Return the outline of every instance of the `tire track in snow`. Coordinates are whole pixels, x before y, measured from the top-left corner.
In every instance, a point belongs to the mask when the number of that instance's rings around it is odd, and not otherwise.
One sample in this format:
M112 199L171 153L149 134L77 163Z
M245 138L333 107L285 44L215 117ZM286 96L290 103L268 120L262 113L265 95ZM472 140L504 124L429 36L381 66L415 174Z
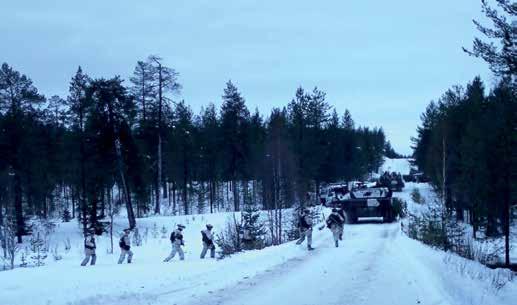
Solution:
M309 253L303 257L291 259L271 270L267 270L251 278L244 279L235 286L212 292L207 296L197 298L188 304L263 304L285 302L289 297L289 303L305 304L364 304L368 299L363 292L370 291L372 282L378 269L376 265L392 235L393 225L357 225L348 227L341 248L330 247L333 243L330 233L316 244L318 248L315 252Z

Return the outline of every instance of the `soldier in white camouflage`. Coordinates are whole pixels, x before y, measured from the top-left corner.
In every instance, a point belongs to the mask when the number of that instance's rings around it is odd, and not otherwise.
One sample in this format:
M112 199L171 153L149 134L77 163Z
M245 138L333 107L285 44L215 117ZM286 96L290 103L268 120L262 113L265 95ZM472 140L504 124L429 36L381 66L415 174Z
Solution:
M96 252L95 254L96 246L95 239L93 233L85 238L84 244L85 252L85 257L82 261L81 266L86 266L89 261L92 266L95 265L96 261ZM90 261L91 258L91 263Z
M331 231L332 232L335 243L335 247L339 247L339 241L341 232L341 228L344 224L344 220L338 212L338 210L334 208L329 216L326 221L327 226Z
M184 252L182 248L184 245L183 235L182 232L185 227L184 225L180 224L178 224L177 229L171 233L170 239L172 248L170 255L166 258L165 258L164 262L169 262L176 254L177 253L179 254L180 260L184 260Z
M309 251L314 249L312 246L312 219L310 214L310 210L307 208L300 212L298 224L300 232L301 237L300 238L296 243L297 244L302 244L306 237L307 239L307 248Z
M203 260L209 248L210 250L210 256L211 258L215 258L215 247L213 239L212 228L214 227L210 224L206 224L206 229L201 231L202 237L203 248L200 257Z
M120 240L119 242L119 246L121 250L121 253L118 262L118 264L122 264L127 254L127 263L131 263L132 261L133 253L131 250L131 242L129 237L130 231L130 229L125 229L123 235Z
M341 217L343 220L343 221L339 228L339 240L342 240L343 238L344 225L346 221L345 211L342 207L340 208L339 208L337 212Z

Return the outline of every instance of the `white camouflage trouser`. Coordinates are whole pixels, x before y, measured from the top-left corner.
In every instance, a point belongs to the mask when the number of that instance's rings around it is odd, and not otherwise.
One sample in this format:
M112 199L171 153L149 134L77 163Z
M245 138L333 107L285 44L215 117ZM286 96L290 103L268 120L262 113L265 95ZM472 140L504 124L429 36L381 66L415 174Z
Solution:
M336 224L332 224L330 229L333 235L333 238L337 247L338 244L338 240L340 239L340 235L342 231L341 226Z
M127 262L130 263L131 263L133 255L133 252L131 250L127 250L121 249L121 253L118 262L118 264L122 264L126 256L126 254L128 255Z
M312 228L308 228L310 229L300 229L300 233L301 237L300 238L296 243L297 244L302 244L305 239L307 236L307 246L310 247L311 247L312 243Z
M91 257L91 265L95 265L96 261L96 257L95 250L91 249L85 249L85 257L82 262L81 265L82 266L86 266L90 260Z
M211 258L215 258L215 246L212 244L210 244L210 245L204 242L203 243L203 248L200 257L202 259L204 258L208 249L210 249L210 256Z
M167 262L171 260L177 254L175 253L179 253L180 260L184 260L184 253L181 247L182 246L176 243L173 243L172 245L172 249L170 255L163 261Z

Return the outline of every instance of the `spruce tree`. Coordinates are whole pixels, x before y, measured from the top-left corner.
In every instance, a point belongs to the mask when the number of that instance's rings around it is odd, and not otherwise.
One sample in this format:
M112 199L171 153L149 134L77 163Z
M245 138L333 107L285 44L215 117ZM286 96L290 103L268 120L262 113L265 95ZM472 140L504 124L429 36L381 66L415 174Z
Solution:
M28 144L26 140L30 134L30 129L32 117L35 113L35 107L44 101L44 97L38 93L38 91L29 78L15 70L6 63L3 63L0 69L0 110L4 115L4 121L8 128L5 132L5 138L7 143L6 150L2 151L3 157L7 164L13 181L14 203L14 211L17 228L17 237L18 243L22 243L22 236L27 233L23 208L23 198L22 177L23 166L29 161L26 154L22 153L24 147L27 148Z
M241 95L236 86L230 81L228 81L224 90L223 99L223 103L221 107L221 128L224 156L224 178L232 182L234 210L239 212L240 208L238 185L238 181L246 176L246 163L249 152L247 137L247 131L249 124L249 112L245 104L245 100Z

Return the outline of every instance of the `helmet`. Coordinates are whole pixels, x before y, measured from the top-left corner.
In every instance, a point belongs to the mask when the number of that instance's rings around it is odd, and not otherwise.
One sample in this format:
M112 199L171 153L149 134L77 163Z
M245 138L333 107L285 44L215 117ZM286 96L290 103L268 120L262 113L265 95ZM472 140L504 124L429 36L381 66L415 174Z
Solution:
M178 229L182 229L181 230L185 228L185 226L181 224L179 224L177 225Z
M213 228L214 227L210 224L207 224L206 226L208 230L209 228L209 230Z
M339 211L335 208L333 208L332 211L334 213L335 213Z

